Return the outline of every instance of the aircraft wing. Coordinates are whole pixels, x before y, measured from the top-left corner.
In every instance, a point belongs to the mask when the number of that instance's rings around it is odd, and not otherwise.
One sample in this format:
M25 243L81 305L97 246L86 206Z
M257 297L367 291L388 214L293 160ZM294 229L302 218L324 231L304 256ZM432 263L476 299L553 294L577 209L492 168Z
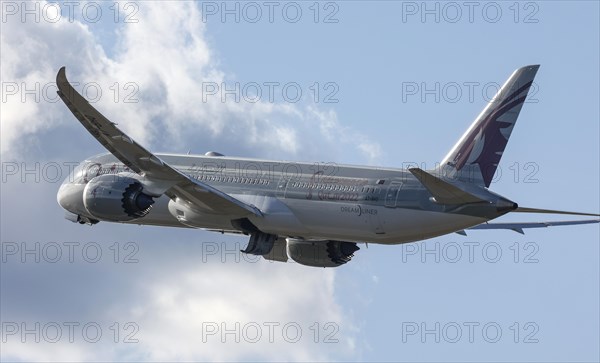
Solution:
M91 106L87 100L76 91L68 81L66 77L65 66L58 71L56 80L58 89L57 93L74 115L91 134L110 152L128 167L162 189L164 193L172 199L176 198L193 206L213 213L243 216L252 214L262 216L260 210L208 185L193 179L170 166L155 155L148 151L123 132L112 122Z
M485 223L469 228L469 230L484 229L507 229L512 230L519 233L524 234L523 229L534 228L542 228L554 226L574 225L585 224L600 223L600 220L579 220L577 221L566 221L544 222L536 222L514 223ZM463 233L459 233L466 235L465 231L460 231Z

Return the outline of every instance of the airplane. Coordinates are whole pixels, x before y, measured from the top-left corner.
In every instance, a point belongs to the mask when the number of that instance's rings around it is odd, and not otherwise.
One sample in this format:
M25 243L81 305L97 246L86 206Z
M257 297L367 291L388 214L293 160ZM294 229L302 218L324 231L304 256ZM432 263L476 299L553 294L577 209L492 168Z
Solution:
M223 233L249 235L248 245L242 252L263 257L268 260L285 262L290 259L300 264L315 267L338 267L350 261L362 243L393 245L418 241L451 233L466 234L466 230L503 229L524 233L523 229L567 225L598 223L600 219L550 222L488 223L501 216L511 212L564 214L599 217L599 214L519 207L517 203L488 189L540 65L530 65L515 70L498 92L436 168L427 171L416 167L405 169L314 163L277 161L225 156L216 152L197 155L151 153L122 131L93 107L69 84L64 66L59 70L56 80L59 96L73 114L89 132L109 152L87 158L64 181L57 194L58 203L66 210L66 218L74 222L92 225L100 221L161 226L195 228Z

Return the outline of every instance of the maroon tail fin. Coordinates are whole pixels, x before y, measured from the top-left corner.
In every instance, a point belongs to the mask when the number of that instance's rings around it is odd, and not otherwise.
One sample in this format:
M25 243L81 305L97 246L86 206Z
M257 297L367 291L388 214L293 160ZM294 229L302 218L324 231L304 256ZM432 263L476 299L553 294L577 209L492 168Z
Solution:
M532 65L517 69L509 78L441 163L441 171L445 176L471 182L489 187L522 107L530 89L538 69L540 65Z

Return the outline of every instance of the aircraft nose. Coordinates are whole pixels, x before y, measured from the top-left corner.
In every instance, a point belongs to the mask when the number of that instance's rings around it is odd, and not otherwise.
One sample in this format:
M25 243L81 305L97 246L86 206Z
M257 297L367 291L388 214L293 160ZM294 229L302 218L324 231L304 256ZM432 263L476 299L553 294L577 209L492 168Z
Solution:
M64 209L70 212L75 213L80 213L83 206L83 191L84 185L72 184L66 183L61 186L57 194L57 201L60 206Z
M57 201L58 203L63 209L68 210L68 200L70 196L69 195L68 188L66 184L62 184L59 189L57 193Z

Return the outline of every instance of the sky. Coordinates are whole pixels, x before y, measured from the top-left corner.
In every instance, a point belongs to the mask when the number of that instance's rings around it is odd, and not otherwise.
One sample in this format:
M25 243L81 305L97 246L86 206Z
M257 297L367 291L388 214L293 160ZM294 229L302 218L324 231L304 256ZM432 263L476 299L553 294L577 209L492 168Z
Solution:
M599 213L600 9L598 1L488 2L339 1L255 2L220 1L24 2L2 0L0 41L1 125L0 317L2 361L283 361L600 361L599 225L587 225L527 230L525 236L509 231L470 231L466 237L454 234L402 246L363 245L349 264L335 269L308 268L294 263L276 263L241 255L246 239L196 230L100 223L92 227L68 222L55 197L60 184L77 163L104 150L75 119L55 95L54 79L59 68L66 65L68 78L107 117L148 149L158 152L204 153L211 150L234 156L400 167L416 164L429 169L442 159L510 74L522 65L541 65L490 189L524 206ZM501 221L538 221L566 219L547 215L516 214L502 217Z

